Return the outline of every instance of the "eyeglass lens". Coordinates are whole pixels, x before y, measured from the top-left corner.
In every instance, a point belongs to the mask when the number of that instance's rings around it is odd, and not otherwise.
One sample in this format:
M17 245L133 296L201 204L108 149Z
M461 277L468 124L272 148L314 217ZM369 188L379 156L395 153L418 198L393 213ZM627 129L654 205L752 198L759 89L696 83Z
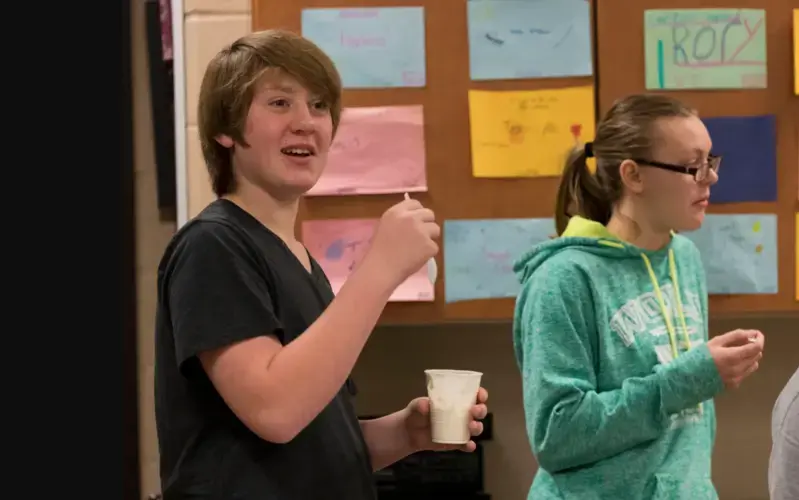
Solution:
M696 172L695 179L698 183L704 180L708 177L710 171L712 170L718 173L721 157L710 157L708 161L701 165Z

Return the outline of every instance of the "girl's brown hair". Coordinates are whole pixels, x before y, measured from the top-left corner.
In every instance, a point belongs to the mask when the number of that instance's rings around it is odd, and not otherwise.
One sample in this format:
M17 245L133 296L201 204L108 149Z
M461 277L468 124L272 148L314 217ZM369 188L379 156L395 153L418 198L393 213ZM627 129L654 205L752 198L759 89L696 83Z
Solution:
M653 130L656 121L663 118L694 116L696 111L673 98L656 94L639 94L625 97L615 102L598 125L595 139L589 148L596 159L596 174L588 170L586 148L580 146L570 154L563 172L556 199L555 216L557 234L561 235L572 216L578 215L603 224L608 224L614 204L621 198L622 190L619 168L624 160L636 158L649 158L653 145Z

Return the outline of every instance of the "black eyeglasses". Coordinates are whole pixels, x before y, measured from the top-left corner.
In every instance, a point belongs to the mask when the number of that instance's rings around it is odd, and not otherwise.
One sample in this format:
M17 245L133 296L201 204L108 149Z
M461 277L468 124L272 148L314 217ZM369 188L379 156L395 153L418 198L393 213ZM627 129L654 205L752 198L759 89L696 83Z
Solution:
M701 182L707 179L710 171L718 173L722 157L715 155L709 155L707 161L698 166L693 166L677 165L641 159L632 159L632 161L644 165L693 176L697 182Z

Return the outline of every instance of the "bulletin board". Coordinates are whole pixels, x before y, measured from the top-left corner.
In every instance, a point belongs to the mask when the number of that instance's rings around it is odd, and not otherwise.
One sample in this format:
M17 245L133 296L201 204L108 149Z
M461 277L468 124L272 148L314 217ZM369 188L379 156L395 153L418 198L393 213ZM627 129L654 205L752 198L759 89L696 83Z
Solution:
M603 4L599 12L591 11L594 76L560 78L472 81L470 71L466 0L418 0L412 3L381 0L352 4L331 0L306 0L297 4L280 0L253 0L252 29L284 28L300 33L302 9L317 8L424 6L426 85L416 88L344 89L343 107L422 105L424 109L424 139L426 147L427 191L412 194L435 211L440 221L455 219L552 218L559 177L512 178L478 178L473 175L470 139L470 114L468 98L469 90L527 90L595 86L594 112L606 109L616 97L643 90L643 57L641 48L643 5L654 4L651 0L633 5L620 2ZM780 214L780 291L778 295L711 297L712 313L799 310L793 291L794 212L797 207L797 137L799 108L792 94L791 45L778 46L775 39L789 35L788 0L768 0L774 12L769 19L769 89L756 91L676 94L705 113L774 113L778 115L780 148L779 202L713 208L746 212L771 211ZM435 301L426 302L389 302L380 322L384 324L416 324L508 320L513 317L514 298L490 299L448 303L444 300L443 251L438 257L439 278L435 284ZM377 218L388 208L402 199L401 194L307 197L301 206L300 220Z
M774 115L776 123L776 159L777 165L776 202L712 203L712 195L708 214L777 214L777 249L779 289L777 294L727 295L710 295L710 308L713 315L746 313L799 311L795 266L796 254L795 214L799 205L797 193L799 182L799 100L793 91L792 9L795 0L738 0L732 3L721 0L706 0L700 4L659 0L641 0L633 3L602 2L597 12L599 58L597 91L600 112L605 112L615 100L625 95L647 90L645 53L640 42L645 37L644 14L646 10L687 8L718 9L765 9L767 73L767 87L740 89L671 89L663 91L698 109L701 117L750 116ZM728 34L727 59L738 49L740 41ZM687 35L686 44L691 44L699 30L695 28L678 34L679 38ZM710 26L717 33L717 50L721 50L721 36L725 25ZM724 176L727 159L723 159L719 175ZM688 46L689 58L693 63L693 46ZM743 29L755 30L754 21ZM710 38L709 29L699 36Z

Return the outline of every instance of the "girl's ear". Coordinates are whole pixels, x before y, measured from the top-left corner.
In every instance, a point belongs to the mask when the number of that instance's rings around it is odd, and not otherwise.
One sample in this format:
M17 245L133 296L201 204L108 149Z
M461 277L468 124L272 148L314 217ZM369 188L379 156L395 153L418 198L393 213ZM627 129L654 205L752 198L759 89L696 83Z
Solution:
M640 166L635 162L629 159L622 162L619 167L619 174L622 184L630 191L636 194L640 194L644 189Z

